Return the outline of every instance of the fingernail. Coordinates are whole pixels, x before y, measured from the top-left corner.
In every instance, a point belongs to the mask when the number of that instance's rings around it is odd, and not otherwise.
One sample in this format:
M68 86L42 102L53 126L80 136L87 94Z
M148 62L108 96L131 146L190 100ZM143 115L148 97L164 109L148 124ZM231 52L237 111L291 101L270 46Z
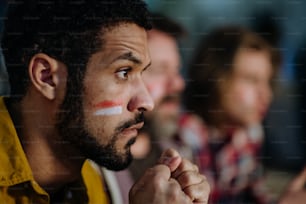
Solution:
M180 157L175 156L177 157L163 157L161 162L166 165L170 165L172 163L177 159Z

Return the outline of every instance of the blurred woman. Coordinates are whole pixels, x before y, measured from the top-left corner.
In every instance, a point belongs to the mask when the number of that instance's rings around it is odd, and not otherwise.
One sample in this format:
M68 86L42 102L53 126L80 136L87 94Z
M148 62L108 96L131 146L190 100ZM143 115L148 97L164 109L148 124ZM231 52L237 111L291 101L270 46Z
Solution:
M262 180L262 169L260 165L258 156L263 138L263 133L261 123L266 114L272 99L272 86L279 64L279 56L276 50L256 34L240 27L226 27L214 31L203 39L188 71L187 84L185 95L185 104L186 112L180 120L180 135L183 143L192 147L193 157L202 172L208 177L212 190L210 201L212 203L267 203L271 200L265 193Z

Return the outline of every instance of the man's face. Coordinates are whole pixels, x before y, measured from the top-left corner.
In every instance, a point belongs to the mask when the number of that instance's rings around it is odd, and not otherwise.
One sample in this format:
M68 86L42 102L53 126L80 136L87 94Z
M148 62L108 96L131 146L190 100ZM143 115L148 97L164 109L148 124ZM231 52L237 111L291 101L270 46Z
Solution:
M156 106L153 112L154 116L159 118L157 120L164 124L170 121L176 121L179 112L180 102L180 95L183 90L185 86L184 80L180 74L180 59L177 44L175 38L169 35L157 30L149 31L148 38L148 45L152 63L149 70L144 74L144 80L147 87L153 99ZM159 121L162 119L164 121Z
M223 88L221 99L223 108L229 119L239 124L246 126L260 123L266 114L272 98L271 83L272 66L268 54L262 51L238 51L234 60L234 70L228 81Z
M64 123L69 123L69 127L73 126L72 130L67 130L59 129L61 135L63 135L64 139L70 142L80 149L84 156L93 160L99 164L110 169L117 170L125 168L131 160L130 147L133 144L138 133L138 129L142 127L143 123L142 112L153 109L153 102L143 82L142 75L143 71L149 66L150 62L148 51L146 34L145 30L134 24L128 23L120 24L104 32L103 36L103 48L91 56L86 67L81 95L74 103L82 103L78 105L73 104L71 106L63 104L64 109L68 109L68 113L62 113L62 117L66 118L67 122L63 119L60 120ZM82 111L79 118L73 118L69 117L69 111ZM77 110L78 106L82 110Z

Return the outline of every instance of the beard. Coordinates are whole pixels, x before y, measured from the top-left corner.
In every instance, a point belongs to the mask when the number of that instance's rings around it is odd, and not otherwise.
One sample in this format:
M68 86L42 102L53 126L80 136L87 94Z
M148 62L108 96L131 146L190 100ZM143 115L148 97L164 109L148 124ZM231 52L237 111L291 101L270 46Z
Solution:
M180 94L179 92L172 95L168 95L164 97L154 110L147 115L146 120L147 121L148 121L146 125L149 126L150 132L153 136L154 139L159 140L169 140L173 139L174 135L177 133L178 129L179 112L179 108L174 112L170 112L162 106L168 103L173 103L180 104Z
M120 138L120 133L125 129L131 126L144 121L144 117L142 112L135 116L135 119L123 122L116 127L113 134L111 137L107 136L103 137L112 139L106 144L101 144L96 138L85 126L85 119L83 110L82 93L82 80L80 80L76 83L69 85L69 80L67 86L67 93L63 102L60 107L60 111L57 115L57 122L56 126L60 137L60 140L71 145L75 149L76 149L80 156L75 159L91 159L99 165L108 169L118 171L127 168L132 161L133 157L130 151L130 146L135 142L136 138L130 139L124 147L124 151L118 151L116 148L116 143ZM70 157L75 157L75 155L70 155ZM70 82L74 80L70 80Z

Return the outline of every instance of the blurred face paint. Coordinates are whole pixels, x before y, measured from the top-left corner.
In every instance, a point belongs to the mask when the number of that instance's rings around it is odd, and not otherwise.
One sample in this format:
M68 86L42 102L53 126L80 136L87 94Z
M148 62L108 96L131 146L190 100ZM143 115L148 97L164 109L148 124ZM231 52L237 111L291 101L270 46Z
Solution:
M104 116L111 115L115 115L122 114L122 107L121 102L110 101L106 100L106 101L101 102L93 106L98 109L93 113L93 115L98 116L102 115Z

